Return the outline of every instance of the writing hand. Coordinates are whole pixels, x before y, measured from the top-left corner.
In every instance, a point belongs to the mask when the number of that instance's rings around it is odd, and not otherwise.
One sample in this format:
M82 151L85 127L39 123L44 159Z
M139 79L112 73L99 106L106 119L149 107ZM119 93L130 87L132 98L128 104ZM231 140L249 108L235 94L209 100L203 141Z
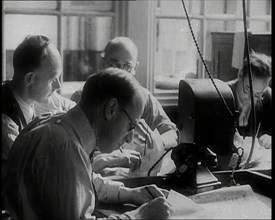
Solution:
M271 136L266 134L262 135L261 137L259 137L258 141L261 146L266 148L267 149L271 148Z
M135 219L168 219L172 215L174 211L170 203L163 197L158 197L151 201L142 205L138 208L137 209L130 212L129 211L130 215L134 216Z

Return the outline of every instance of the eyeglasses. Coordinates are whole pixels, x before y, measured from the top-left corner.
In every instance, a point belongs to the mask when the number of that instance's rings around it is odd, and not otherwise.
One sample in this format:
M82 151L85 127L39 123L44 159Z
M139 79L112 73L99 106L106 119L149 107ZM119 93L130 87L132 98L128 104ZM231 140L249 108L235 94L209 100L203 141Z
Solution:
M129 114L125 109L121 109L122 112L125 113L125 114L128 118L131 123L131 128L130 126L129 131L134 130L136 126L136 124Z
M133 69L134 68L132 64L130 63L122 63L122 64L117 61L114 60L108 61L105 59L104 58L105 64L105 66L108 67L112 67L122 69L130 73Z

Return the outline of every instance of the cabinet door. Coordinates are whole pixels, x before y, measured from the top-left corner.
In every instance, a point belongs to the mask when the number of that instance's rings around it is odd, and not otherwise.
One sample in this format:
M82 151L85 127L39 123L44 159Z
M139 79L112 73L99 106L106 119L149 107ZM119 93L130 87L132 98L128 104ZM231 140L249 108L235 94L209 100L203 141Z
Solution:
M237 76L237 70L233 68L231 64L232 62L232 49L231 45L223 44L219 44L214 52L214 72L215 78L217 78L223 81L228 81L236 78Z
M217 78L223 81L228 81L236 78L237 76L237 69L233 68L232 65L232 61L233 45L234 37L233 33L213 33L212 36L212 46L213 44L212 50L213 70L213 74L214 78Z

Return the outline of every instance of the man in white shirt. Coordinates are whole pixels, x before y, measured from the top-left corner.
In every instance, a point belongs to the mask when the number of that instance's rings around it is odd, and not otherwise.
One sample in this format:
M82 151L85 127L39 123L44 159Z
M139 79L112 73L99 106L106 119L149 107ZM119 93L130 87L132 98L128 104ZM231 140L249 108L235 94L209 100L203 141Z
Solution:
M35 115L39 116L39 115L47 113L56 114L54 113L66 112L75 106L76 104L75 102L61 95L57 92L56 92L51 95L51 96L48 103L35 103L34 107Z
M8 160L9 169L3 189L6 207L14 219L28 220L33 219L69 220L84 219L94 219L93 212L98 201L121 204L130 203L140 206L135 209L119 215L111 215L108 219L165 219L170 217L173 211L171 206L165 198L167 191L161 190L154 185L135 188L129 188L118 182L109 181L98 175L93 174L92 164L88 156L98 146L101 152L108 153L119 148L125 142L131 142L133 137L133 131L137 124L145 104L145 97L140 85L133 77L122 70L115 68L109 68L89 78L84 87L80 103L66 113L36 118L21 132L15 141Z
M30 35L24 39L22 43L17 47L14 53L13 59L14 75L12 80L3 82L1 87L2 93L2 106L1 110L2 116L2 171L10 150L16 137L23 129L35 116L34 109L35 102L48 103L49 99L54 92L60 88L59 76L62 72L62 64L60 54L56 48L47 37L43 36Z

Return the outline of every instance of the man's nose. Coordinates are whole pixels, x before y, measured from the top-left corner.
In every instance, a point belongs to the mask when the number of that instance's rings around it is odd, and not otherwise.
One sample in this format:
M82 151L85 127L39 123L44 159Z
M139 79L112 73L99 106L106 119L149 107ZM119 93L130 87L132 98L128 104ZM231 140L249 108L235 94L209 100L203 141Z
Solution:
M125 137L125 142L127 143L131 143L133 140L134 134L134 130L132 130L128 132Z
M60 89L61 88L61 84L58 78L56 78L53 83L53 89L56 90Z

